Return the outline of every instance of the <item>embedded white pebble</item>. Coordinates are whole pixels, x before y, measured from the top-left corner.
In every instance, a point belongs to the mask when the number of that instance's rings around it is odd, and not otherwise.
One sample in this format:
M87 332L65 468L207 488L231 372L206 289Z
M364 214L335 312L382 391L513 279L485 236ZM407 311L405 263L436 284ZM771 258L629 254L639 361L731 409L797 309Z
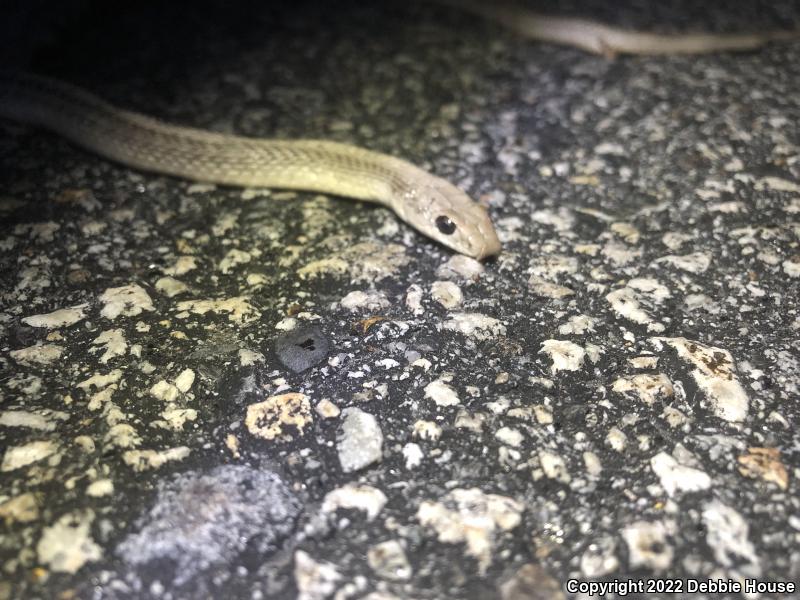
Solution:
M273 190L266 188L246 188L241 191L240 196L242 200L249 201L253 200L257 198L266 197L273 195Z
M101 315L106 318L113 320L120 316L136 316L140 314L144 311L153 311L154 309L151 298L143 288L135 283L130 285L111 288L106 289L101 295L99 299L104 305L101 311Z
M800 193L800 184L781 178L773 176L766 177L763 177L756 181L755 188L758 190L763 190L768 189L778 191Z
M238 352L238 356L240 364L243 367L251 366L259 362L265 362L265 357L262 353L255 351L247 349L240 349Z
M484 272L484 267L482 263L472 258L459 254L452 256L442 265L437 269L437 276L446 279L456 280L477 281Z
M547 406L543 405L533 405L533 412L537 422L542 425L548 425L553 423L553 413L551 408Z
M163 410L160 414L164 422L154 421L152 425L174 430L177 431L181 430L186 422L197 420L197 411L193 409L169 407Z
M576 219L574 213L562 206L556 210L548 209L535 210L530 213L530 220L534 222L550 226L554 228L557 232L569 232L574 231ZM517 229L524 227L524 222L514 217L508 217L502 220L506 222L510 220L520 222L514 227Z
M425 397L431 399L439 406L444 407L456 405L460 404L461 402L456 391L442 379L437 379L427 385L424 389Z
M234 270L239 265L249 263L259 252L249 252L236 249L231 249L219 263L218 267L221 273L228 274Z
M617 543L614 537L610 536L602 536L592 541L586 548L581 558L580 566L582 575L588 579L597 579L618 570L619 566L619 561L616 555L616 549Z
M587 474L593 477L597 477L601 474L603 469L601 460L598 455L593 452L587 451L582 456Z
M781 261L781 255L771 249L764 249L759 252L756 256L757 259L771 266L779 265Z
M7 472L15 470L45 459L56 453L58 449L58 445L52 441L46 440L38 440L21 445L8 447L4 453L2 462L0 465L0 471Z
M604 351L600 346L591 343L587 343L584 347L585 352L587 357L592 363L597 363Z
M707 270L711 263L712 258L710 254L705 252L697 252L687 255L668 255L653 261L657 264L667 264L684 271L696 274L703 273Z
M642 307L635 291L629 287L624 287L608 293L605 298L610 304L613 310L622 317L638 324L648 325L648 330L659 332L664 331L664 326L654 321L653 319Z
M541 450L538 454L540 465L545 476L563 483L569 483L571 479L565 459L560 455L552 452Z
M558 300L575 294L574 290L568 287L553 283L543 278L536 276L531 276L528 281L528 286L535 295L546 298Z
M564 335L581 335L587 332L593 332L598 321L596 318L581 314L572 317L564 324L559 327L559 334Z
M105 364L113 358L124 355L127 351L128 345L124 337L124 333L122 329L113 329L104 331L92 342L92 346L105 346L105 353L100 357L100 363Z
M653 570L657 573L665 570L671 565L674 553L673 549L668 540L668 536L674 534L674 523L662 521L636 521L622 530L622 536L628 546L629 566L632 569L643 567Z
M188 291L188 286L184 283L170 276L166 276L157 280L155 284L155 289L162 293L167 297L171 298L187 291Z
M499 320L480 313L453 313L449 320L442 324L442 328L446 330L458 332L466 336L482 341L498 336L504 336L506 333L506 326Z
M114 488L113 482L109 479L99 479L88 485L86 489L86 495L93 497L101 497L113 494Z
M708 489L711 485L711 478L703 471L680 464L676 459L665 452L661 452L651 458L651 467L660 480L661 485L670 497L676 496L678 492L688 493Z
M342 470L346 473L359 470L382 460L382 454L383 434L374 416L357 408L347 408L341 412L343 419L340 436L337 440L337 451Z
M362 291L354 291L347 294L340 302L341 306L353 312L356 312L363 309L371 311L380 311L388 308L390 304L384 293L378 291L370 290L366 292Z
M561 254L547 254L537 256L531 260L531 265L529 271L534 277L542 278L546 280L555 282L560 275L577 273L579 266L579 262L575 257Z
M746 208L745 204L739 201L726 201L724 202L716 202L708 204L707 209L709 212L734 213L740 213L745 212Z
M632 278L626 283L627 287L646 297L651 301L659 304L671 296L669 289L657 280L652 278Z
M379 366L387 370L394 368L401 364L397 361L390 358L386 358L376 361L374 365Z
M191 454L191 449L185 446L179 446L159 450L130 450L123 453L122 457L124 462L136 472L142 472L149 469L157 469L169 462L183 460Z
M720 312L720 308L719 304L706 294L688 294L684 299L684 304L688 311L694 311L702 309L710 314L717 314Z
M495 434L495 438L503 443L513 447L519 447L524 440L524 436L519 430L509 427L501 427Z
M470 413L463 409L461 409L457 415L454 424L454 428L466 429L480 435L487 420L487 415L479 412L474 413Z
M727 565L737 564L744 576L756 578L761 575L762 569L755 546L749 539L749 522L737 511L718 500L712 500L704 505L702 517L705 526L707 546L711 549L718 564Z
M85 380L77 384L77 388L88 390L92 388L101 389L105 388L120 381L122 377L123 373L121 369L115 369L104 375L97 373Z
M720 418L730 422L741 422L747 417L749 402L747 394L735 375L735 368L731 354L722 348L702 344L682 337L674 338L657 337L650 340L659 350L664 342L676 350L679 356L695 367L691 373L698 386L705 394L715 415Z
M410 442L403 445L402 453L405 460L405 468L409 470L413 469L420 465L424 456L423 452L418 444Z
M329 399L325 398L319 401L315 407L315 411L322 417L327 419L334 418L340 415L341 411L338 406Z
M431 286L431 295L433 299L446 309L451 309L461 305L463 302L463 296L461 290L458 285L450 281L436 281Z
M179 312L176 317L180 319L188 318L189 313L203 315L209 312L220 314L224 313L228 315L228 320L235 323L242 324L256 320L260 318L261 312L257 309L249 302L249 298L244 296L239 297L207 299L198 299L179 302L176 307Z
M613 232L627 243L636 245L639 241L642 233L635 227L632 224L624 222L615 222L610 225L610 230Z
M29 316L22 319L22 322L32 327L52 329L69 326L74 324L84 319L86 315L86 310L89 304L85 303L70 308L60 309L49 313Z
M296 328L298 322L296 318L292 317L287 317L275 324L275 329L281 331L290 331Z
M639 369L655 369L657 366L659 361L658 357L652 356L640 356L636 357L627 359L627 362L633 367Z
M667 232L662 237L662 243L671 250L676 251L685 243L693 239L691 235L685 233L675 232Z
M0 515L3 519L5 526L8 527L13 523L30 523L40 519L40 512L41 496L32 492L27 492L16 495L9 493L4 493L0 502ZM10 596L6 595L6 600L9 600Z
M467 547L466 554L478 559L479 573L484 574L492 562L492 551L496 543L496 531L510 531L520 524L524 505L509 497L484 492L477 488L457 488L450 491L437 501L426 500L421 503L417 512L417 518L424 527L432 528L436 533L440 542L452 543L465 542Z
M44 530L36 548L39 563L46 565L54 572L67 573L76 573L85 563L99 560L103 553L101 547L91 538L91 526L95 518L94 511L86 510L65 514Z
M53 431L57 425L44 416L36 413L22 410L7 410L0 413L0 426L9 427L24 427L37 430L46 431Z
M197 259L193 256L179 256L173 266L164 269L165 275L179 276L183 275L197 268Z
M63 347L56 344L37 344L37 345L17 350L10 351L9 355L17 362L24 365L33 365L37 364L44 365L52 363L58 360L61 356L63 352Z
M408 580L412 574L412 569L400 542L396 540L389 540L370 546L367 552L367 562L372 569L379 578L397 581L401 581Z
M421 304L423 295L423 290L418 284L413 284L406 290L405 303L406 307L416 316L422 315L424 313L424 309Z
M623 156L627 155L627 151L621 144L609 142L604 142L597 145L594 149L594 153L601 155L610 155Z
M220 213L211 229L212 233L215 237L222 237L229 231L235 228L241 211L239 210L232 210Z
M266 285L270 281L267 276L261 273L248 273L245 279L248 286L253 287L258 287Z
M504 414L509 408L511 404L511 400L508 397L502 396L497 398L497 400L486 403L485 407L493 413L499 415Z
M29 239L39 242L52 242L54 239L54 234L60 230L61 226L54 222L41 222L39 223L25 223L17 224L14 229L14 234L19 236L27 234Z
M180 393L177 386L165 380L160 380L152 385L149 391L151 395L160 400L169 403L173 402L178 398Z
M628 438L618 427L612 427L606 435L606 444L610 446L614 450L621 453L627 445Z
M188 392L191 388L194 382L195 378L195 374L193 370L187 368L180 373L174 380L175 385L180 392L184 393Z
M432 421L426 420L418 420L413 424L412 431L412 437L432 441L436 441L441 438L442 431L441 427Z
M432 363L428 359L422 358L418 358L411 363L411 366L417 367L422 369L427 372L432 366Z
M674 394L674 389L672 383L668 377L662 373L656 374L638 374L631 376L620 377L613 382L612 387L612 391L640 401L648 405L652 405L657 401L670 399Z
M671 428L676 428L681 427L689 423L688 417L678 409L667 405L662 412L662 416Z
M318 561L314 559L307 553L301 550L297 550L294 555L294 578L298 593L297 600L323 600L332 596L336 590L342 577L335 564L325 561Z
M601 251L602 255L608 259L614 266L621 267L629 264L640 259L643 253L642 248L632 248L618 241L608 241L603 247Z
M572 342L564 340L549 339L544 341L541 345L540 353L547 354L552 361L551 372L555 375L559 370L576 371L582 368L586 354L584 348Z
M382 491L372 486L349 483L327 493L321 507L322 513L332 513L341 508L348 509L357 509L366 513L368 521L372 521L380 512L388 500Z
M94 440L90 437L85 435L81 435L74 438L74 443L86 453L91 453L95 451L96 447Z

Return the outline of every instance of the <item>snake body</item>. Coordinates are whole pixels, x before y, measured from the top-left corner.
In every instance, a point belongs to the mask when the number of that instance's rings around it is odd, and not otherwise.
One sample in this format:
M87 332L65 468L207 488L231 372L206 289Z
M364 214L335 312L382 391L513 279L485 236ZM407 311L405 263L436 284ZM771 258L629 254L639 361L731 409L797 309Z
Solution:
M523 36L534 40L577 47L588 52L611 57L618 54L651 55L700 54L727 51L746 51L758 48L769 43L800 39L800 30L780 30L757 32L725 33L695 33L663 34L629 30L586 19L546 15L533 12L514 2L483 0L432 0L437 3L463 10L499 24Z
M313 191L378 203L391 209L403 220L424 234L461 253L481 260L500 251L500 243L485 208L450 183L398 158L345 144L318 140L286 141L235 136L168 124L146 116L118 108L79 88L54 80L27 74L2 74L0 78L0 116L46 128L104 157L135 168L201 181L237 186L270 187Z

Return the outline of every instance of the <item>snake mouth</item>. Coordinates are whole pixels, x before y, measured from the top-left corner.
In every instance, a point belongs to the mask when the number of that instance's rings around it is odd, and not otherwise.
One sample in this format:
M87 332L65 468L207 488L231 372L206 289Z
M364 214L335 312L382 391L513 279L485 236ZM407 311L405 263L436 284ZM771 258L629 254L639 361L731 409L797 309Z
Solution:
M475 254L475 258L480 261L498 255L502 250L502 244L494 231L493 230L486 234L483 240L483 243L477 253Z

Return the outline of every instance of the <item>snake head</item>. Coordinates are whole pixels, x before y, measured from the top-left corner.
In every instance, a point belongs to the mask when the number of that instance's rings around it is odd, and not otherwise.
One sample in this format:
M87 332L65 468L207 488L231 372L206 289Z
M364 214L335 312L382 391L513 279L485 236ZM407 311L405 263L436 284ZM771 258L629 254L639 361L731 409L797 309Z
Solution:
M479 260L498 254L501 250L501 245L486 208L472 200L468 195L445 180L428 175L424 184L419 184L404 193L403 203L405 207L403 218L411 225L429 237L458 252Z

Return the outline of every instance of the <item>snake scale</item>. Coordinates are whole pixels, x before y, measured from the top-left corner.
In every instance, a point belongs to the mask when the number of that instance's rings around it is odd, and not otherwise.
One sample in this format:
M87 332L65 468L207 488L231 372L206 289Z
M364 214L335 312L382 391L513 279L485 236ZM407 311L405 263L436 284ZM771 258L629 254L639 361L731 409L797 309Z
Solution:
M501 245L486 209L449 182L398 158L350 145L321 140L282 140L247 138L174 125L116 107L79 88L51 79L23 73L0 73L0 117L44 127L101 156L138 169L223 185L283 188L312 191L382 204L391 209L404 221L427 236L456 251L480 260L499 253ZM442 4L450 4L502 24L530 38L575 46L588 51L609 55L620 53L654 54L687 53L751 49L766 43L799 37L796 31L725 35L691 34L669 36L626 31L591 21L534 14L511 5L472 1L434 0Z

